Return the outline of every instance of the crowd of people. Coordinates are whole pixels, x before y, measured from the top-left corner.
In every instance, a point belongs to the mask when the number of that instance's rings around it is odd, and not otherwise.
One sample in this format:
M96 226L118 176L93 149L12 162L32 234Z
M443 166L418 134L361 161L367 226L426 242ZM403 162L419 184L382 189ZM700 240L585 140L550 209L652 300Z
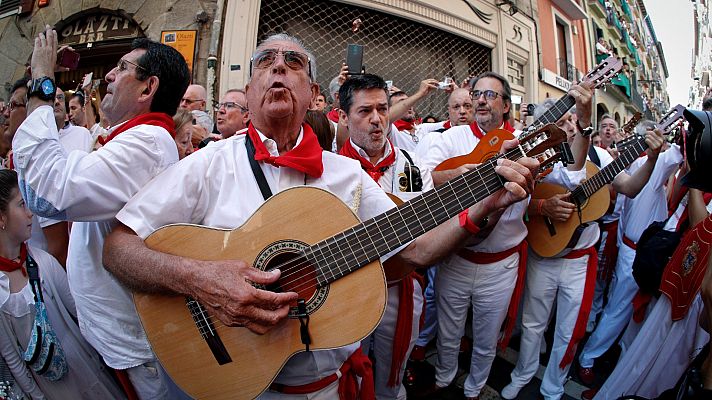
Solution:
M704 173L694 173L679 139L669 143L653 120L638 123L633 141L609 114L594 118L592 83L574 84L568 92L576 104L555 122L574 158L570 163L557 162L543 173L536 157L499 157L487 176L486 160L470 158L455 165L442 163L472 153L496 131L505 136L499 153L520 149L524 134L538 129L537 119L556 104L553 98L536 105L534 115L515 111L509 81L493 71L467 78L459 85L425 78L416 92L407 94L375 74L350 74L343 64L324 94L316 83L317 59L297 38L284 34L269 35L253 51L247 86L226 90L212 113L206 112L206 90L190 81L188 67L176 49L140 38L107 75L105 95L89 84L68 96L54 82L58 35L49 27L37 35L28 76L16 82L4 107L0 152L5 170L0 171L0 397L14 399L190 399L191 386L177 380L155 355L133 302L131 292L185 296L198 301L215 322L263 336L284 329L303 300L300 290L265 290L281 283L285 270L252 268L251 260L182 257L152 249L144 241L165 224L188 223L230 230L243 226L274 195L299 185L324 189L342 201L364 222L467 176L489 191L477 201L459 205L458 213L436 218L444 200L420 210L408 231L425 232L388 248L355 237L349 246L362 246L382 262L387 281L360 283L384 287L384 308L369 304L349 312L383 315L367 338L325 350L309 340L309 329L320 328L299 318L305 350L286 359L279 373L259 390L261 399L371 399L440 398L455 382L461 350L472 351L463 390L465 399L478 399L486 385L498 349L519 337L518 359L501 397L514 400L538 372L541 353L549 353L539 391L545 399L561 399L571 374L588 387L583 399L616 399L624 395L708 398L712 390L712 365L705 323L712 314L712 273L707 267L712 204ZM581 218L583 204L572 195L592 174L591 169L613 171L605 187L607 213L595 221L580 224L561 252L545 257L527 245L527 235L545 235L528 229L529 220L542 217L550 226ZM447 119L419 118L417 103L441 88L448 92ZM597 377L596 361L618 346L622 351L608 379ZM428 355L435 355L435 375L428 377L415 371ZM560 186L563 192L546 197L537 196L538 183ZM705 118L703 112L686 111L691 126ZM321 221L284 221L311 229ZM650 255L664 238L669 253ZM227 397L243 398L245 393L227 393ZM405 384L420 388L408 393Z

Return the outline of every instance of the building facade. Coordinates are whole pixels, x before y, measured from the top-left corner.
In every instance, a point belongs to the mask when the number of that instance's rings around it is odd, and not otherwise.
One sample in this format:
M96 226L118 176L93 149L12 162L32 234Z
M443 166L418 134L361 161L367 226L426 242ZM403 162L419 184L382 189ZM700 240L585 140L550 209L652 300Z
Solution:
M712 95L711 91L712 85L710 74L712 69L712 28L709 23L710 19L710 8L707 0L701 0L697 1L693 0L694 8L694 49L692 71L691 71L694 84L690 91L689 107L696 109L702 109L702 104L704 100Z

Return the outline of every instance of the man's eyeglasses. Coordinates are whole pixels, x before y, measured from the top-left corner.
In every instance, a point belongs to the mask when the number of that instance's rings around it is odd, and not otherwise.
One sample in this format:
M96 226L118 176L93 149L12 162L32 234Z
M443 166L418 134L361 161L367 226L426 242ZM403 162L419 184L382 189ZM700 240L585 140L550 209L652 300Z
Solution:
M502 96L501 94L495 91L491 90L485 90L483 91L479 90L475 90L471 92L471 96L473 100L478 100L483 94L485 97L485 99L489 100L493 100L497 99L498 96Z
M218 103L215 107L215 111L219 111L223 106L226 110L231 110L237 108L238 108L244 113L249 112L248 108L241 105L235 102L224 102L222 103Z
M133 66L137 69L142 69L140 70L146 71L146 69L138 64L128 60L121 58L118 62L116 67L118 71L122 72L127 70L127 64L129 64Z
M250 73L252 73L253 68L262 69L266 69L271 67L276 62L278 55L282 55L285 63L291 70L302 70L307 69L310 79L312 79L310 66L311 60L306 54L296 51L286 50L288 51L281 51L274 49L267 49L257 53L254 57L251 58Z
M21 103L14 101L10 101L8 104L8 108L10 112L14 111L14 110L19 108L22 107L22 108L26 107L26 105L25 103Z

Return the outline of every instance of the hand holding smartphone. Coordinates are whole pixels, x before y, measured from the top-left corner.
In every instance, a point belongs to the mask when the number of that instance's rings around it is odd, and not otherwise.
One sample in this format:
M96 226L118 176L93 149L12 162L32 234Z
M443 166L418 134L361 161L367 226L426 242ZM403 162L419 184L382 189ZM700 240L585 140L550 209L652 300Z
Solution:
M68 47L64 47L58 52L57 57L57 65L64 68L68 70L73 70L77 68L79 63L80 56L78 52Z
M348 67L348 75L359 75L363 73L363 50L364 46L355 44L348 44L346 51L346 63Z

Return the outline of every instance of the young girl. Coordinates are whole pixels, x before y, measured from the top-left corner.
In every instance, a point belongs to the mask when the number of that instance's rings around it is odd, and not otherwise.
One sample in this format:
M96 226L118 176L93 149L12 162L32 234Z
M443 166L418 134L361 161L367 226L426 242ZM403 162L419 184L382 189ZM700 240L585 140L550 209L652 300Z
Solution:
M25 242L31 235L32 214L26 207L18 188L17 175L13 170L0 170L0 353L6 362L13 376L15 383L27 398L38 399L121 399L126 397L110 376L97 354L82 337L76 322L75 304L70 294L65 272L57 261L45 251L26 246ZM43 324L41 330L36 329L37 300L44 302L48 324ZM57 338L51 349L41 347L41 343L52 343L49 335ZM31 282L36 270L39 277L39 284ZM26 362L26 351L30 356L30 363ZM45 313L44 309L40 314L40 319ZM51 366L47 372L42 369ZM62 362L62 353L66 362Z

